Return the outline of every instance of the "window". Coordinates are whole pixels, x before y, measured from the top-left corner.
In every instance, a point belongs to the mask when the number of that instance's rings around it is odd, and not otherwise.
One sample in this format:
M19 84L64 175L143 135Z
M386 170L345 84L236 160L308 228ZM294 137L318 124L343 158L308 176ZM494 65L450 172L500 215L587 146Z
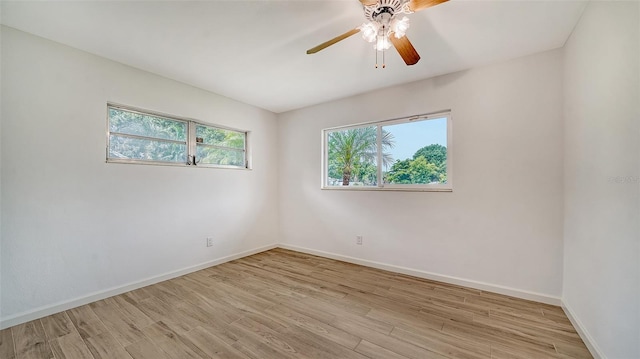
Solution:
M372 123L323 130L323 168L322 189L372 189L397 190L452 191L451 164L451 125L450 112L428 115L423 115Z
M207 125L189 120L175 118L132 109L114 105L108 105L108 141L107 162L114 162L186 165L213 167L248 168L247 143L248 132Z
M246 133L197 124L195 127L196 137L196 158L198 164L206 164L223 165L241 167L245 166L245 161Z

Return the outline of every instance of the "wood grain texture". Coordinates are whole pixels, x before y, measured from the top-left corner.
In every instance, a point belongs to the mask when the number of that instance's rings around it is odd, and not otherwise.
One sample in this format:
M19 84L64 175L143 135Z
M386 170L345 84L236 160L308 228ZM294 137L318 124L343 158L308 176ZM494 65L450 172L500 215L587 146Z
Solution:
M47 339L50 341L55 339L69 334L75 331L74 327L66 312L61 312L41 319Z
M393 32L389 37L390 40L399 54L407 65L414 65L420 60L420 56L412 44L409 40L406 35L398 39Z
M93 356L88 348L83 341L83 340L78 333L74 331L74 332L54 339L49 342L56 359L93 359Z
M360 32L360 29L356 28L327 41L310 49L305 53L309 54L313 54L318 52L322 50L355 34Z
M368 6L375 5L377 2L377 0L360 0L360 2L361 2L363 6Z
M7 328L8 329L0 330L0 358L13 359L15 358L15 351L12 332L11 329Z
M235 359L304 358L386 359L463 358L475 359L514 358L592 358L568 319L559 307L370 268L282 249L274 249L143 288L0 331L0 357L9 359L36 358L123 358L231 358Z
M54 358L53 353L47 340L42 324L40 320L35 320L11 328L13 336L16 358L20 359L24 358L33 359L38 358L49 359Z
M409 6L410 10L415 12L431 7L435 6L448 1L449 0L412 0L409 2Z

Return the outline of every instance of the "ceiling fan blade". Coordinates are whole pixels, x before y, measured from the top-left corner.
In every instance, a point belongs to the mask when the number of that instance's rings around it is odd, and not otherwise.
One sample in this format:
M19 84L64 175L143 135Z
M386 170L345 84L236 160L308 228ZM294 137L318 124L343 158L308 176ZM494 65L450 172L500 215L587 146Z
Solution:
M449 0L411 0L409 3L409 9L414 12L415 12L431 7L435 6L448 1Z
M361 29L356 28L336 37L317 46L310 49L305 53L309 54L313 54L330 46L351 36L361 31L359 30Z
M394 33L389 34L389 38L396 49L407 65L414 65L420 60L420 56L415 49L409 40L406 36L401 37L400 39L396 38Z
M361 3L365 6L369 6L377 4L377 0L360 0Z

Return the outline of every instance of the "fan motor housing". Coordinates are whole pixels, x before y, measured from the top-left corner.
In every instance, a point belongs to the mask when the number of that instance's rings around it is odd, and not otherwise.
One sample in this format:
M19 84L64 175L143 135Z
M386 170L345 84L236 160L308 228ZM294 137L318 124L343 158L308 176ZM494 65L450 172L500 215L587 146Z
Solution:
M371 21L379 21L381 20L380 16L382 15L382 19L388 18L390 21L397 13L401 12L404 5L409 0L379 0L376 4L369 6L364 6L364 12L365 18Z

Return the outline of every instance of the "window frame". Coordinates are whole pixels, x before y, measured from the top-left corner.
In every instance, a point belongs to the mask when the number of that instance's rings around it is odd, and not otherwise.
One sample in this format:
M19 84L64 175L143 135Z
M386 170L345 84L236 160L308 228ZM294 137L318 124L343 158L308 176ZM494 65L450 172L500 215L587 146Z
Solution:
M106 112L106 163L117 163L147 165L212 168L236 169L241 170L251 170L251 155L249 142L250 138L250 131L215 124L207 123L188 118L181 117L119 104L108 102ZM187 161L181 162L158 161L141 159L125 158L114 158L110 157L110 143L112 133L110 130L110 117L109 113L110 109L113 109L157 117L165 120L186 123L186 139L185 143ZM216 164L191 164L191 157L197 153L196 130L196 126L202 126L217 129L236 132L244 134L244 166L240 166ZM136 135L123 134L114 132L114 134L127 137L173 143L184 143L181 141L165 139ZM236 148L229 148L235 150L240 150ZM226 148L223 146L216 146L222 148Z
M321 178L321 190L364 191L406 191L429 192L452 192L453 190L452 125L451 109L436 112L409 116L387 120L367 122L328 128L322 130ZM438 119L446 118L447 126L447 184L385 184L383 180L382 149L382 128L387 126L413 122L418 120L423 121ZM376 126L377 136L377 154L376 158L378 182L377 186L329 186L327 182L328 178L328 160L329 154L328 137L330 133L345 130Z

